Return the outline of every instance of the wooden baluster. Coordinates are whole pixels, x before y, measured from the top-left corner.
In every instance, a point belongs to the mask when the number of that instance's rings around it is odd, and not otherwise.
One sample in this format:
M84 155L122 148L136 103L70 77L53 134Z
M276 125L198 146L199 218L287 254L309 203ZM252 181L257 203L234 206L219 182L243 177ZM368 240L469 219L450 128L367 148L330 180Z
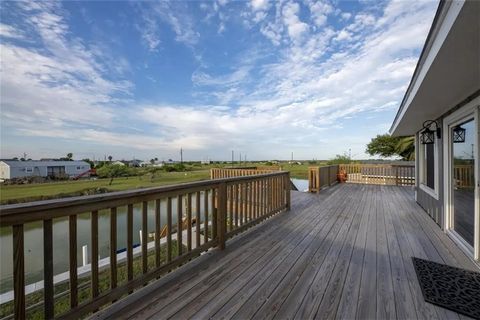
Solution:
M129 281L133 280L133 204L129 204L127 207L127 249L126 247L127 255L127 280Z
M183 226L182 219L183 215L182 202L182 195L178 195L177 200L177 255L178 257L182 255L183 243Z
M208 234L209 234L208 230L209 226L209 205L208 207L209 199L209 194L208 190L205 190L204 193L204 243L207 243L208 241Z
M187 209L186 207L187 213L187 252L190 252L192 248L192 199L192 195L193 194L189 193L186 195L187 199Z
M198 248L201 244L200 245L201 233L200 235L201 230L200 225L201 227L201 212L200 199L201 195L200 191L197 191L196 194L196 225L195 223L196 231L196 247Z
M44 270L44 319L53 319L54 315L54 296L53 273L53 229L52 220L48 219L43 221L43 238Z
M239 212L239 186L240 185L236 184L234 186L233 184L234 190L235 208L235 228L238 228Z
M98 272L98 257L99 253L98 248L98 212L99 211L95 210L91 212L91 247L92 245L91 254L91 288L92 298L96 298L99 294L99 290L98 285L99 285Z
M320 167L318 167L317 170L317 176L316 181L317 179L316 183L317 181L317 193L320 193L321 189L321 182L320 171Z
M148 202L143 200L142 205L142 237L141 241L142 261L142 271L144 274L148 272Z
M267 215L271 213L272 207L272 178L269 177L268 180L268 200L267 198L268 206Z
M161 237L161 200L156 198L155 203L155 240L154 238L155 246L155 264L157 268L160 267L161 263L161 248L160 243Z
M241 227L244 223L244 218L243 220L244 214L244 202L245 198L244 191L244 184L242 183L239 184L240 202L240 215L239 219L240 221L240 225Z
M291 198L290 181L290 175L289 171L286 175L286 184L285 188L286 192L286 206L287 210L290 210L291 206Z
M228 230L231 231L233 230L233 211L234 205L233 207L234 201L234 186L233 184L229 186L229 217L228 226L229 226Z
M218 246L222 251L225 247L226 238L225 237L225 226L227 211L227 188L226 183L221 183L218 188L218 198L217 219L218 219L217 223L218 231L217 229L218 242Z
M75 308L78 304L78 299L77 282L78 278L77 271L77 215L70 215L69 218L69 275L70 281L69 279L70 285L70 307Z
M117 208L115 207L110 209L110 288L113 289L117 287L117 230Z
M168 197L167 200L167 262L170 262L172 259L172 201L171 197Z
M253 219L255 219L258 217L257 208L258 190L258 180L254 180L252 183L253 187L253 198L252 202L253 210Z
M246 220L247 222L251 221L251 205L250 207L251 201L251 184L252 183L248 182L246 184Z
M25 284L24 261L24 229L23 225L13 225L13 251L14 271L13 269L14 277L14 315L15 319L25 319Z
M261 182L260 180L260 184L261 192L260 190L261 195L260 200L260 214L262 217L265 213L265 178L262 178Z
M211 190L212 197L211 195L212 205L212 237L213 239L217 239L217 205L216 200L217 202L217 194L216 196L217 190L218 189L214 188Z

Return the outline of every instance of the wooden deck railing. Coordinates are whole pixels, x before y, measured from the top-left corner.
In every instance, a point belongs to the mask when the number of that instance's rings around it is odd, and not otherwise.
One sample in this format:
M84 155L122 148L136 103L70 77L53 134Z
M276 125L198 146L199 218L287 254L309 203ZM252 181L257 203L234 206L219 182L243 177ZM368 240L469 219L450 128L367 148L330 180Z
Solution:
M474 167L473 165L454 165L454 172L453 176L455 181L455 187L458 188L475 188Z
M339 168L340 172L345 172L347 175L347 182L352 183L388 185L409 186L415 184L415 167L411 165L365 164L341 164Z
M262 174L266 174L279 171L281 170L280 167L275 167L259 167L237 168L212 168L210 171L210 175L211 179L216 179L236 177L245 176L257 175Z
M25 269L24 232L26 223L43 222L43 245L44 287L43 295L44 318L49 319L56 317L54 295L55 291L53 261L53 231L54 219L68 218L68 232L69 253L66 258L69 262L69 291L70 309L60 318L77 318L93 312L112 302L196 257L210 248L216 246L223 249L227 238L231 237L276 213L290 208L290 188L288 171L248 176L196 182L169 186L96 195L3 206L0 207L0 226L12 228L13 234L13 257L1 256L13 264L14 315L15 319L26 319ZM90 213L91 249L90 297L85 301L80 300L77 255L77 221L79 214ZM109 215L110 225L109 288L99 290L99 213ZM134 207L137 203L141 205L139 216L142 231L141 252L141 274L136 276L134 270L134 246L133 241ZM121 282L118 270L120 263L117 259L117 235L120 231L127 233L126 260L126 280ZM161 228L161 209L166 208L166 253L162 253L160 240ZM126 207L127 223L125 230L119 230L117 222L117 208ZM148 263L149 257L148 234L150 229L154 230L154 245L151 244L154 261L153 265ZM187 221L186 238L182 229L175 227L182 225L185 217ZM154 213L154 226L148 226L148 215ZM176 239L176 255L173 254L174 239ZM176 204L176 213L172 209L172 204ZM166 203L166 207L161 207L161 201Z
M337 177L339 166L337 165L329 165L331 166L313 167L308 167L308 177L309 183L308 192L319 192L323 188L331 185L337 182Z

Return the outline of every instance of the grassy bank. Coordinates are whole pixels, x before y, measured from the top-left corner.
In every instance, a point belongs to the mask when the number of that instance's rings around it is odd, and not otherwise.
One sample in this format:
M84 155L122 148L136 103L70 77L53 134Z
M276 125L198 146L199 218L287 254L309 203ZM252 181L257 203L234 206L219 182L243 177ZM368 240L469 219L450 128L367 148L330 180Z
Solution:
M55 299L55 316L61 315L70 309L70 298L68 293L69 289L69 282L54 285ZM38 291L26 296L26 301L27 311L26 315L28 319L43 319L43 291ZM90 277L81 277L78 282L78 294L79 304L89 300L91 296ZM99 289L100 293L108 291L110 286L110 278L109 269L105 269L99 273ZM127 281L127 275L126 262L118 265L117 270L118 284L120 285ZM0 305L0 319L12 314L14 310L13 301ZM141 255L134 258L133 263L134 276L139 276L142 272L142 264ZM155 251L151 250L148 255L148 265L150 270L155 267ZM161 245L161 264L166 263L166 245ZM177 257L177 245L176 240L172 240L172 256ZM184 245L183 249L185 253L187 248Z
M228 166L231 164L213 165L206 165L188 166L189 171L181 172L158 172L153 175L149 173L138 176L115 178L110 186L110 178L92 180L64 181L34 184L12 185L0 185L0 204L18 203L68 197L100 193L168 185L209 179L210 174L209 169L215 167L221 167ZM320 165L325 165L325 162L317 162L316 164L306 163L296 164L280 163L282 169L290 172L292 178L307 179L307 171L309 166ZM254 166L259 165L266 166L262 163L247 163L242 166Z
M156 173L153 177L150 175L145 175L134 177L129 177L115 178L110 186L110 179L85 180L56 182L36 184L14 185L5 185L0 187L0 203L5 204L11 202L25 202L34 201L51 198L58 198L85 194L89 194L94 189L106 189L106 191L117 191L143 188L209 179L209 170L201 170L197 171L177 172L166 172Z

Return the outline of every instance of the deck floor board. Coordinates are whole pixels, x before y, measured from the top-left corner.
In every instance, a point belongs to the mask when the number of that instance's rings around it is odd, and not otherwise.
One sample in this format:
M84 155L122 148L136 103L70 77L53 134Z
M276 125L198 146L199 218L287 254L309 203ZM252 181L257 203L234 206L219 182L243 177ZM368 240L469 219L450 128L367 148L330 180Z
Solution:
M414 256L477 271L477 267L414 201L412 188L406 187L342 184L331 188L319 194L292 192L292 209L276 216L228 241L225 251L212 250L161 279L95 315L96 319L187 319L222 318L245 319L251 318L272 319L352 318L445 319L466 319L453 312L424 302L411 259Z

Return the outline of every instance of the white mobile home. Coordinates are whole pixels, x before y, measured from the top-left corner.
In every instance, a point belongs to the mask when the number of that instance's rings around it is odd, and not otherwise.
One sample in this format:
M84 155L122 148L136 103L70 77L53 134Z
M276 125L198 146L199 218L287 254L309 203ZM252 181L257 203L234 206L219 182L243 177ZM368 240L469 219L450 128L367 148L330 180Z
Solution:
M480 1L441 1L412 79L390 130L391 134L395 136L416 135L416 200L439 226L473 259L478 263L480 259L480 233L479 168L480 156L479 152L480 94Z
M70 177L85 176L89 175L88 171L90 170L90 164L84 161L34 161L2 160L0 163L0 179L9 179L27 177L35 176L44 177L51 177L66 176Z

